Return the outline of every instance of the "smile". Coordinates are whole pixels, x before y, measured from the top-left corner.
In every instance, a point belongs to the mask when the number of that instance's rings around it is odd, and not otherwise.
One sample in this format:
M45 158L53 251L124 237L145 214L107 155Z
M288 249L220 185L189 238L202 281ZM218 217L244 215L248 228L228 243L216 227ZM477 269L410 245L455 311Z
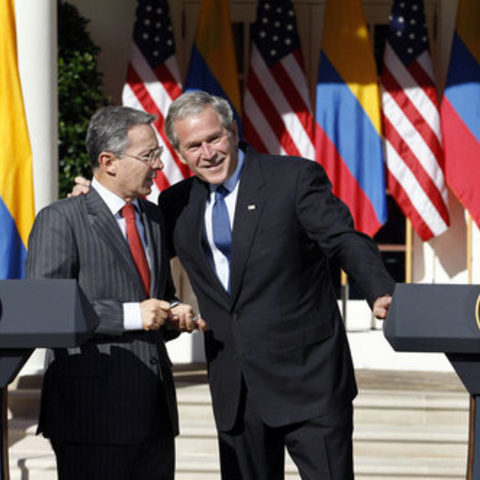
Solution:
M225 159L223 158L211 163L213 162L206 163L203 168L212 169L210 168L215 168L223 164L223 163Z

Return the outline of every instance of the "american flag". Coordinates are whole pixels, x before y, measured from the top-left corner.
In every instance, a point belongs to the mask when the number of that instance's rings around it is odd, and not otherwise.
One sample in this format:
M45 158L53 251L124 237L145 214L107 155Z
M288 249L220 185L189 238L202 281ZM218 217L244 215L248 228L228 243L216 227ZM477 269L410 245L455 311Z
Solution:
M314 125L299 38L297 29L295 12L291 0L258 0L257 18L252 31L252 40L251 59L245 92L243 122L245 139L261 152L272 154L282 154L297 155L311 159L315 159L314 138Z
M159 191L177 182L190 175L186 166L181 163L167 140L164 130L164 122L170 105L182 92L179 71L175 53L175 47L173 31L168 4L166 0L138 0L133 36L133 40L127 74L127 80L124 86L122 96L123 104L135 108L155 114L159 117L154 126L158 135L159 143L164 146L164 153L162 157L165 167L163 171L157 175L156 183L158 187L153 189L149 198L156 201Z
M444 175L444 163L438 100L430 53L424 8L421 0L394 0L390 18L390 32L384 55L384 64L381 78L383 111L382 116L386 147L385 158L388 174L388 187L405 215L411 220L413 227L423 241L445 232L449 225L447 194Z

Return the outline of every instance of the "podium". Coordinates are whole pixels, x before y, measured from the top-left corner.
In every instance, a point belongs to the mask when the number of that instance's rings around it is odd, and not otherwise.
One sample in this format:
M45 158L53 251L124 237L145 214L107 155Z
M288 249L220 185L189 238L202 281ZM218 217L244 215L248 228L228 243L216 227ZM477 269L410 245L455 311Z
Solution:
M469 443L469 457L467 469L467 479L480 479L480 285L436 285L414 284L397 284L384 327L384 335L395 351L412 352L444 352L472 398Z
M0 360L1 416L0 423L1 433L0 480L9 480L8 459L7 414L7 391L5 387L13 381L35 348L66 348L79 346L88 340L98 325L99 320L94 310L74 279L34 279L30 280L0 280Z

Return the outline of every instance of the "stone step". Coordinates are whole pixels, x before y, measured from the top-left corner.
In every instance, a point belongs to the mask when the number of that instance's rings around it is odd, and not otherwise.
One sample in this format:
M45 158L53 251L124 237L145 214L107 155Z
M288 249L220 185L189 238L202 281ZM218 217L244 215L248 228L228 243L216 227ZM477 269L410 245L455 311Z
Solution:
M435 426L412 428L408 426L403 427L395 426L362 425L355 427L353 439L355 455L366 457L374 457L378 456L389 457L403 456L407 457L458 458L466 462L468 439L468 429L462 426L451 427ZM214 455L218 448L216 431L212 426L203 424L195 424L191 423L187 425L181 425L181 434L177 441L178 451L191 452L197 454Z
M40 398L40 388L26 388L10 389L9 387L8 396L8 414L9 418L32 418L37 419L39 410Z
M440 458L424 458L400 457L390 458L382 457L374 458L355 456L355 479L360 480L383 480L387 479L404 480L413 480L417 479L426 480L460 480L465 478L465 461L460 459ZM10 464L11 480L50 480L54 477L56 469L53 453L44 444L43 451L36 446L29 445L27 455L20 449L12 449L10 453ZM191 452L187 455L183 454L177 454L176 480L219 480L219 463L217 455L198 455ZM287 455L285 471L287 480L301 480L293 463Z
M468 440L468 428L462 425L456 426L444 426L440 425L412 427L408 425L402 426L374 425L355 425L354 438L355 451L363 456L374 455L381 450L387 455L389 450L393 450L397 453L407 452L413 456L422 455L428 456L465 457ZM217 435L214 425L207 421L183 421L179 424L181 434L177 442L180 451L202 452L206 454L214 454L217 450ZM35 436L37 425L29 420L15 420L9 422L9 445L13 446L18 444L30 446L24 439Z
M418 479L425 480L465 480L466 463L462 460L454 459L397 457L393 459L385 458L365 458L356 456L354 462L355 480L414 480ZM219 480L219 465L217 457L204 455L200 458L191 455L187 457L177 457L176 480ZM300 480L300 477L293 463L287 455L285 465L286 480Z
M432 381L428 375L415 386L417 376L412 377L406 373L390 374L390 378L373 373L363 374L370 378L361 378L359 395L355 401L354 461L357 480L460 480L465 478L468 433L469 397L455 381L455 377L440 377ZM208 388L204 374L185 380L185 376L177 377L177 392L180 413L181 435L177 440L177 480L216 480L220 477L216 435ZM55 461L48 440L35 435L39 397L39 382L34 379L9 392L9 451L11 480L50 480L55 477ZM287 454L286 467L286 480L300 480L295 467ZM430 388L425 388L425 382L438 382Z
M469 417L469 396L464 392L408 392L393 390L367 390L361 389L358 396L355 400L355 425L363 424L410 425L414 426L423 425L468 425ZM177 387L177 394L180 418L184 420L203 420L213 421L213 414L210 402L210 396L207 385L196 385L188 388Z

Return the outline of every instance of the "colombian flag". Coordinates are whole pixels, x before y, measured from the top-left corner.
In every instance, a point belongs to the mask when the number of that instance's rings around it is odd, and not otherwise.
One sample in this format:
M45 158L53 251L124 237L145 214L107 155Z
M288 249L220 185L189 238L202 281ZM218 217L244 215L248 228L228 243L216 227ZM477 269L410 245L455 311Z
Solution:
M386 207L385 178L382 147L380 103L376 67L360 0L329 0L327 3L316 93L316 158L324 167L333 185L333 192L348 205L354 218L355 228L369 235L374 235L386 220L387 214Z
M442 129L445 152L445 166L447 182L463 205L470 213L476 223L480 228L480 69L480 2L476 0L459 0L456 28L454 35L448 77L441 108Z
M234 111L236 121L240 129L241 104L236 61L228 0L202 0L195 40L192 50L186 82L185 91L204 90L211 94L225 98L229 101Z
M18 70L15 19L13 0L1 0L0 5L0 17L2 21L2 26L0 30L0 279L13 278L22 278L24 274L24 262L27 251L27 240L34 218L33 182L32 171L32 156L28 134Z

